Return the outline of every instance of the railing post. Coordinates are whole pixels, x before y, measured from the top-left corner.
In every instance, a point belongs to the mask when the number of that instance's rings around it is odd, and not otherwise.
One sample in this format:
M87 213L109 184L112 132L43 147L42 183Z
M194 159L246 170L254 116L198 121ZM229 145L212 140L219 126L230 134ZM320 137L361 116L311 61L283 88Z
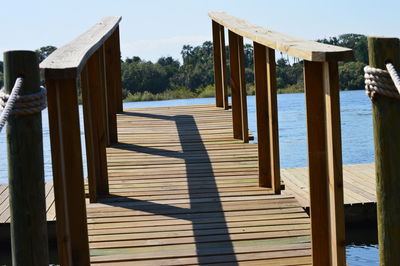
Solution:
M86 66L81 74L81 82L83 97L84 118L87 160L89 191L90 202L97 202L98 198L109 193L106 152L107 140L106 113L105 115L106 100L104 87L105 87L104 75L103 71L104 69L102 47L89 58Z
M117 28L114 32L104 44L105 50L105 72L106 80L108 113L109 133L108 132L110 144L118 142L117 127L117 106L122 109L119 103L122 103L121 94L121 64L120 60L119 33Z
M113 57L115 61L112 62L114 62L113 67L113 74L115 85L114 83L115 93L116 113L122 113L123 111L123 98L122 93L121 72L121 63L120 42L120 37L119 26L117 26L111 38L112 38L114 53ZM118 61L117 63L117 59L118 57Z
M216 95L216 107L224 107L225 110L229 109L226 79L226 63L225 46L224 27L213 20L212 22L213 42L214 76Z
M341 142L340 117L338 67L336 62L312 62L304 60L304 67L305 90L307 110L307 124L309 167L310 199L310 206L312 238L313 265L345 265L345 246L343 188Z
M382 96L377 94L372 102L373 107L372 112L374 127L375 151L375 162L377 182L377 208L378 234L380 257L380 265L400 265L400 203L400 199L399 195L400 187L400 158L399 154L400 148L400 138L399 134L400 124L400 103L398 99ZM368 37L369 63L372 67L386 69L385 62L391 62L399 72L400 66L400 41L396 38Z
M235 139L241 139L245 142L249 142L248 129L247 112L246 89L244 57L243 42L243 37L236 34L229 30L230 67L231 77L230 81L232 94L232 106L233 128L233 134Z
M89 265L89 251L84 186L79 123L78 98L77 95L77 82L75 78L63 79L46 79L46 85L48 93L48 106L53 173L55 198L58 247L59 259L60 265Z
M13 265L49 265L45 194L42 129L41 111L38 113L26 115L10 115L7 128L8 165L9 173L9 190L11 225L12 260ZM4 59L5 93L11 93L16 78L23 77L23 84L19 94L23 95L37 93L40 89L40 80L37 56L35 52L31 51L9 51L4 53Z
M278 123L277 110L276 80L275 59L275 51L264 46L254 41L254 66L256 94L256 111L257 115L258 149L259 177L259 186L272 188L276 194L280 194L280 171L279 148Z

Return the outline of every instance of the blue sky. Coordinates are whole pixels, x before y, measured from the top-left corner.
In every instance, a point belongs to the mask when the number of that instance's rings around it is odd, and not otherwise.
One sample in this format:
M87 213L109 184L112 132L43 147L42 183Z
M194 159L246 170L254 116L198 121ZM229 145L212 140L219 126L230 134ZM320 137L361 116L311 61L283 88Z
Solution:
M398 14L400 10L400 1L356 1L352 0L320 1L298 1L218 0L141 0L107 0L69 0L65 1L49 0L23 1L14 0L1 2L0 48L0 61L5 50L27 49L33 50L46 45L53 45L58 47L70 41L105 16L112 15L122 15L121 30L121 49L123 58L138 55L144 59L154 61L163 56L172 56L179 59L182 45L186 44L197 45L207 40L211 40L211 23L207 15L208 11L225 11L233 15L273 30L305 39L314 39L346 33L357 33L393 37L400 37L400 22Z

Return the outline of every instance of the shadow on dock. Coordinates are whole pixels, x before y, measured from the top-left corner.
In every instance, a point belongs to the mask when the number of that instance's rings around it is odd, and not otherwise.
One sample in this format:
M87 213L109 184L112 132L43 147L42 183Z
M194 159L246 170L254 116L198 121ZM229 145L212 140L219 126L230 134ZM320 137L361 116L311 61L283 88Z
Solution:
M121 145L115 145L114 148L124 149L148 154L175 158L184 160L186 172L190 205L188 209L136 199L131 197L126 197L111 194L109 198L101 202L110 206L121 207L133 210L142 211L158 215L162 215L178 219L183 219L191 222L198 261L198 265L209 263L206 257L212 254L217 250L220 255L224 255L225 261L229 261L230 265L237 265L237 261L233 245L230 236L213 169L210 159L193 116L189 115L166 116L162 115L137 113L133 112L124 112L125 115L155 119L174 121L176 125L182 152L142 146L134 144L120 143ZM207 198L202 197L201 184L199 187L199 177L202 183L207 184ZM212 223L216 225L212 236L209 236L206 230L208 229L207 224ZM195 149L197 157L195 158L189 156ZM199 165L201 165L201 175L199 175Z

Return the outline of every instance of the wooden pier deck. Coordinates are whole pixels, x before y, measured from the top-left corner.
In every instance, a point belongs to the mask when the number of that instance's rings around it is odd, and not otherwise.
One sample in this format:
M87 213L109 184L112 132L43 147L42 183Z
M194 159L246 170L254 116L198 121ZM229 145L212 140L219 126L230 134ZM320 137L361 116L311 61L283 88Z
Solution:
M311 265L310 222L304 209L308 208L308 177L307 168L282 169L281 174L286 188L281 195L275 195L269 190L258 187L257 145L232 139L231 112L209 105L127 109L118 116L118 131L119 143L107 149L110 195L97 203L86 202L91 264L128 264L135 262L141 265L177 265L217 263L221 265L231 265L235 263L257 265ZM375 204L373 164L344 166L344 193L346 206L356 205ZM0 185L0 223L9 223L7 185ZM53 183L49 182L46 186L47 220L55 221Z
M245 144L240 141L232 140L231 112L221 110L209 105L188 106L136 109L125 110L124 114L118 115L119 144L108 149L108 166L111 196L100 203L87 205L87 209L91 263L129 264L133 261L141 265L179 265L216 263L231 265L237 262L243 263L269 265L294 265L311 263L310 234L309 218L292 195L274 195L267 189L258 188L257 161L257 146L253 144Z

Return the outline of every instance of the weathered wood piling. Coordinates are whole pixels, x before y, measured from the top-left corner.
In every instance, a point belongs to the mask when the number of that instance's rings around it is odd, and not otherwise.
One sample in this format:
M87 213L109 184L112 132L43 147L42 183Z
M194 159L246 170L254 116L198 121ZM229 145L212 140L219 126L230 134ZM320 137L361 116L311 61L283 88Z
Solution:
M397 99L380 95L377 95L373 101L372 118L373 116L375 147L375 158L377 185L377 207L378 235L381 265L400 265L400 193L400 158L399 154L400 148L400 101ZM382 69L386 69L385 63L391 62L398 71L400 68L400 43L398 38L368 37L369 62L370 66Z
M8 120L7 133L8 162L9 182L9 197L10 203L11 225L12 260L13 265L48 265L48 246L45 197L44 186L44 169L43 152L42 129L42 121L41 112L25 115L15 115L11 114ZM36 53L32 51L9 51L4 53L4 58L5 92L10 94L16 80L19 76L23 78L23 84L20 93L22 95L37 93L40 89L40 83L38 61Z

